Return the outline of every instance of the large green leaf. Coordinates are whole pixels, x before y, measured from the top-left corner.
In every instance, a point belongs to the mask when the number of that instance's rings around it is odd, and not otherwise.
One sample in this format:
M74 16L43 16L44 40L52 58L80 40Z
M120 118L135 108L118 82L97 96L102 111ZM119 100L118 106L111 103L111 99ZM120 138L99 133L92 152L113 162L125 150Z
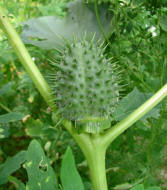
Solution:
M17 112L10 112L12 113L8 113L6 114L0 115L0 124L12 122L18 121L23 119L25 116L24 114Z
M50 165L49 159L45 156L44 152L41 147L41 146L38 141L34 140L33 139L28 148L26 156L26 162L25 166L28 174L28 182L26 186L27 189L30 190L39 190L37 189L44 190L56 190L58 189L57 178L56 180L56 175Z
M162 29L166 32L167 32L167 16L166 15L162 15L160 18L160 25Z
M26 152L24 151L23 151L19 152L19 153L12 157L7 159L4 164L0 165L0 184L3 184L7 182L8 180L8 176L12 174L14 172L20 168L22 163L26 161L25 160Z
M59 18L55 16L48 16L40 17L36 19L31 19L24 23L25 25L22 35L22 38L25 43L35 45L45 49L60 48L64 42L62 39L62 37L72 41L74 33L78 38L83 36L86 31L88 37L96 32L96 39L103 38L103 36L99 28L96 17L94 11L93 5L86 4L81 0L76 0L67 4L68 11L67 9L67 14L65 18ZM108 5L99 5L99 13L104 32L108 35L113 30L112 23L112 16L108 14Z
M113 116L115 119L116 120L120 120L124 119L127 115L128 114L129 114L136 109L141 105L154 94L150 93L144 93L140 92L137 88L133 88L135 89L131 92L121 100L120 100L119 104L116 109L113 115ZM159 116L159 111L161 110L157 107L154 107L149 113L144 116L141 120L145 120L150 117L156 118L156 120Z
M139 184L134 187L129 190L144 190L144 185L143 184Z
M78 172L77 171L75 164L74 157L70 148L68 147L65 154L63 158L61 169L61 176L60 176L63 187L64 190L84 190L84 187L80 176Z

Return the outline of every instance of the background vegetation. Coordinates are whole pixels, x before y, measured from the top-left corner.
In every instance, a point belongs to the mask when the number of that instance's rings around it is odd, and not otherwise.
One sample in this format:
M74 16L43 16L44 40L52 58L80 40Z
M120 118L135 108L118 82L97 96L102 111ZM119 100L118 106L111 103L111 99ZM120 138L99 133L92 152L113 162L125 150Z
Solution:
M107 56L113 58L123 72L123 83L126 85L122 94L122 99L114 116L113 123L121 119L137 107L167 82L167 0L150 0L110 0L108 12L114 15L112 23L113 27L112 33L107 41L108 45L106 52ZM51 112L39 94L14 53L7 39L0 29L0 177L4 176L4 164L7 159L15 155L19 152L27 149L31 140L36 139L40 142L52 166L60 179L60 174L62 159L67 147L70 146L73 152L75 158L76 166L82 178L86 190L91 188L88 172L87 164L82 153L69 134L60 126L54 126L56 125ZM156 189L167 189L167 149L166 145L167 131L167 101L166 99L147 117L142 119L122 135L115 140L108 150L107 155L107 174L109 189L119 190L124 189L129 189L138 184L143 184L145 188L152 187ZM46 16L55 15L62 19L66 14L66 7L68 0L55 1L51 0L19 0L11 1L5 0L0 3L5 8L6 12L17 31L21 34L23 29L22 23L31 18L36 18L40 16ZM48 59L54 57L55 50L45 50L28 43L27 47L36 64L40 69L42 73L46 76L50 67ZM28 179L24 164L19 170L11 172L15 178L9 178L9 181L5 183L0 181L0 190L8 189L12 190L17 188L16 178L25 183ZM17 159L12 164L19 163Z

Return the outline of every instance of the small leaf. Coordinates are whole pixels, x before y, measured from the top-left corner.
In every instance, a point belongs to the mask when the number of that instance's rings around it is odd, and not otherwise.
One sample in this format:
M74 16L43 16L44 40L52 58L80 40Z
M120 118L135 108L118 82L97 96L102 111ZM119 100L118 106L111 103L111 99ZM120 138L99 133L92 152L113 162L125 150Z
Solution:
M42 123L41 120L38 119L36 120L31 117L32 118L29 118L26 122L26 128L25 130L27 135L33 137L38 137L43 138L45 137L51 139L55 139L57 137L57 133L55 128L45 123Z
M144 93L140 92L137 88L133 88L135 89L131 92L121 100L120 100L119 104L116 109L113 115L113 116L115 119L116 120L120 120L124 119L127 115L131 113L141 105L153 95L154 94L148 93ZM159 117L159 113L160 109L157 107L156 107L151 110L151 111L141 118L141 120L146 120L148 118L152 117L156 119Z
M26 188L24 184L16 178L12 176L9 176L8 178L10 182L14 184L16 189L17 190L26 190Z
M74 157L70 148L71 147L68 147L65 154L63 158L61 169L61 174L60 176L63 187L64 190L84 190L84 187L80 176L76 168L75 164Z
M0 165L0 183L1 185L6 183L8 180L8 176L10 175L21 167L21 163L22 165L24 161L25 163L25 158L26 152L24 151L22 151L20 152L14 156L10 158L7 159L4 164Z
M40 137L42 132L43 127L43 123L39 120L34 120L33 118L29 118L26 122L26 128L25 130L27 135L29 136L36 137Z
M57 190L58 188L58 186L56 176L51 166L50 165L49 159L45 156L44 152L41 147L41 146L38 141L34 140L32 140L28 148L26 156L26 162L25 166L28 174L28 182L26 186L27 189L30 190L39 190L37 189L44 190L48 190L46 189L53 190Z
M129 190L144 190L144 185L143 184L139 184L134 187Z
M24 114L17 112L12 112L10 113L5 114L1 115L0 116L0 125L2 123L6 123L18 121L23 119L25 116Z
M123 190L128 189L133 186L131 185L133 184L127 183L123 183L125 184L120 184L115 186L113 189L116 190Z
M166 32L167 32L167 16L166 15L162 15L160 18L160 25L162 29Z

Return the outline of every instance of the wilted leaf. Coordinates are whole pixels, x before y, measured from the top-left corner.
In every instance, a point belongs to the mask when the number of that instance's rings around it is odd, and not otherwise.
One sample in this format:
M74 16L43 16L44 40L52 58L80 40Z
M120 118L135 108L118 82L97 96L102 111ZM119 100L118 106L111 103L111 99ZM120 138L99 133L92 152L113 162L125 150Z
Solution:
M84 187L80 176L78 172L77 171L75 164L74 157L70 148L68 147L65 154L63 158L61 169L61 176L60 176L63 187L64 190L84 190Z
M96 39L103 38L95 15L93 6L85 4L82 0L77 0L72 2L68 3L68 8L66 17L61 19L55 16L48 16L40 17L36 19L31 19L24 23L25 25L22 36L23 41L28 44L32 44L40 47L45 49L60 48L64 42L63 37L72 41L74 33L79 39L83 36L86 31L88 37L96 32ZM104 32L107 34L111 32L113 28L111 23L112 17L111 15L108 15L108 5L99 5L99 13Z
M137 88L133 88L135 89L131 92L121 100L120 100L119 104L116 109L113 115L113 116L115 119L116 120L121 120L125 118L125 117L136 109L141 105L153 95L152 93L144 93L140 92ZM154 108L142 118L141 119L141 120L145 120L150 117L156 118L156 120L159 116L159 111L160 111L158 107L156 107Z
M10 175L21 167L21 163L22 165L25 161L26 152L24 151L22 151L20 152L14 156L10 158L7 159L4 164L0 165L0 184L3 184L7 182L8 180L8 176Z
M36 189L45 190L47 189L52 190L57 190L58 188L58 186L56 176L51 166L50 165L49 159L45 156L44 152L41 147L41 146L38 141L34 140L30 143L30 144L27 151L26 158L26 162L25 166L28 174L28 182L26 186L27 189L30 190L38 190Z
M17 112L12 112L10 113L5 114L1 115L0 116L0 125L2 123L6 123L18 121L23 119L25 116L24 114Z

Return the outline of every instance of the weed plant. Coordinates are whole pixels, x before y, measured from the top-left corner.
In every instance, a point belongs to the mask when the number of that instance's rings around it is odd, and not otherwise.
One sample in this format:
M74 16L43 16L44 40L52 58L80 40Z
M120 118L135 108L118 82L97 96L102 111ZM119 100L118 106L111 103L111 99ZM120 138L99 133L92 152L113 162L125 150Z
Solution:
M5 11L5 14L0 9L0 55L0 190L11 189L22 190L28 188L32 190L36 189L55 190L59 189L70 190L86 190L90 189L99 190L113 189L152 190L167 189L166 144L166 136L167 132L166 125L167 103L165 97L167 92L165 84L167 80L166 65L167 57L166 38L167 28L167 13L166 0L160 1L133 0L127 1L85 2L89 9L94 11L99 28L95 36L101 35L104 40L103 46L107 45L101 55L98 43L83 40L85 36L81 35L82 42L74 42L72 46L69 38L63 39L64 45L49 49L43 49L40 36L33 36L33 26L31 32L32 37L26 49L9 23L3 16L8 14L8 18L26 43L25 36L26 28L19 24L33 17L56 15L58 19L64 19L68 13L68 1L54 1L50 0L44 1L22 1L16 0L14 4L10 1L0 2ZM77 99L76 105L72 96L82 95L82 88L70 89L70 84L78 84L86 78L74 79L70 77L64 79L64 74L72 68L71 64L75 63L70 58L75 59L79 66L78 70L73 67L72 72L76 77L82 69L90 67L88 62L93 62L93 57L100 59L100 63L109 63L107 67L103 68L94 61L94 66L86 74L89 79L92 73L98 73L96 69L107 71L100 76L106 80L108 71L113 68L113 63L118 68L109 76L116 80L117 72L121 71L121 82L119 86L124 90L117 88L113 90L112 84L108 86L114 91L114 104L110 98L110 93L101 92L101 86L99 92L96 84L93 88L97 89L97 94L85 93L83 107L81 99ZM100 7L108 6L107 13L111 15L111 29L109 36L106 27L102 22L100 15ZM89 86L98 82L95 77L82 84L89 90ZM87 102L87 98L91 94L97 96ZM60 79L64 80L66 86L61 86ZM48 81L49 74L52 73L52 82ZM99 94L105 96L103 100L99 100ZM60 47L66 47L62 55L59 51L63 51ZM44 26L38 33L48 28ZM151 100L140 107L147 99ZM68 67L63 71L62 66ZM92 105L97 105L93 107L89 101L93 101ZM33 64L32 58L38 67ZM9 45L8 38L13 47ZM49 16L47 22L51 22ZM73 45L77 45L75 51ZM90 46L94 48L91 52ZM105 179L107 173L107 184ZM83 43L87 44L82 48ZM105 105L101 106L104 100ZM38 20L33 20L38 24ZM32 26L27 22L27 26ZM31 53L30 57L27 50ZM155 107L160 101L161 103Z

